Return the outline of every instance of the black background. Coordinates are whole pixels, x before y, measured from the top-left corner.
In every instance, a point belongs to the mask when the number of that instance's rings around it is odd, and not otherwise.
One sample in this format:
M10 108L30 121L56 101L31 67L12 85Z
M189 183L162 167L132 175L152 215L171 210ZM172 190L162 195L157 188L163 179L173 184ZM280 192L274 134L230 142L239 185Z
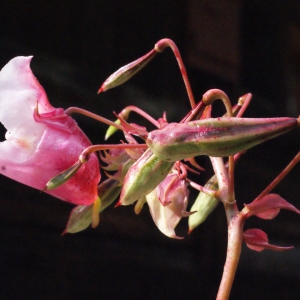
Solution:
M0 185L0 299L215 299L226 254L226 221L221 205L204 224L190 235L186 236L187 224L185 219L177 230L178 235L186 235L183 241L169 239L161 234L154 224L146 207L137 217L131 207L109 208L101 214L101 225L96 229L88 229L78 234L61 236L72 206L1 176ZM176 42L184 58L189 42L186 26L188 17L186 1L80 1L18 1L10 0L0 6L0 62L2 66L16 55L34 55L31 68L45 89L52 104L57 107L79 106L114 120L113 112L131 104L137 105L158 118L165 109L171 121L180 120L190 109L178 69L171 52L167 51L156 58L149 66L123 87L97 95L97 90L108 75L120 67L149 51L160 38L169 37ZM297 16L296 2L289 1L265 1L262 6L259 1L241 1L240 75L238 83L234 84L213 74L187 66L196 99L200 99L205 90L215 87L222 89L233 99L249 91L255 94L247 115L253 117L286 115L288 85L285 75L288 61L291 67L296 65L297 57L286 60L288 39L287 24ZM231 299L299 299L300 261L300 218L293 213L284 211L273 221L249 220L246 228L257 227L267 231L271 244L294 245L297 249L281 253L266 251L256 253L244 247L232 292ZM236 196L240 205L251 202L299 150L299 132L293 132L249 151L240 161L236 170ZM275 191L299 208L299 168L297 167ZM77 121L94 143L102 143L106 126L76 115ZM201 176L201 184L210 176L209 172ZM200 158L201 163L208 166L206 158Z

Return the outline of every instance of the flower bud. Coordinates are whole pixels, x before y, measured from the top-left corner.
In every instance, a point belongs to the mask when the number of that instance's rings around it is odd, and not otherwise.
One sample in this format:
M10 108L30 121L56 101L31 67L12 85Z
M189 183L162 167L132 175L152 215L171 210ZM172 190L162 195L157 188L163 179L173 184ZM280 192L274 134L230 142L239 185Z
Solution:
M138 59L122 67L115 72L106 79L99 90L98 93L102 92L120 85L127 81L143 68L146 64L152 60L152 58L158 53L154 50L152 50L145 55Z
M284 133L285 133L298 126L298 119L294 118L234 118L222 117L220 118L212 118L184 123L170 123L161 129L155 130L149 133L146 142L151 151L160 159L166 161L176 161L195 156L204 155L218 157L230 156L245 150Z

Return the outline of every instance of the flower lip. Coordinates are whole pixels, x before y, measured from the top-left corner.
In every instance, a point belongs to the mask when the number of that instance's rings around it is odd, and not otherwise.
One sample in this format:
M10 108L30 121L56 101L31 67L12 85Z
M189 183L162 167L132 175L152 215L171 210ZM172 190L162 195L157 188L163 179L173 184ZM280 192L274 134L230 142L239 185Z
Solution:
M11 60L7 65L3 67L0 73L0 121L7 130L5 136L6 140L0 144L0 152L2 157L10 155L16 161L23 162L32 156L37 146L38 142L43 134L46 127L44 124L37 124L33 118L34 109L38 102L40 113L49 113L55 111L55 108L50 105L44 90L32 73L30 67L32 56L27 57L17 57Z

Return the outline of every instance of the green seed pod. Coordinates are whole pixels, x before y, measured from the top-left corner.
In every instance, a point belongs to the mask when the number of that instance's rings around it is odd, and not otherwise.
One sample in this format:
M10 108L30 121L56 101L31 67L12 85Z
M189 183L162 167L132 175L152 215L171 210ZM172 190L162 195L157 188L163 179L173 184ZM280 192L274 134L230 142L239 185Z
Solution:
M206 219L210 214L216 207L220 201L214 197L209 195L202 192L200 192L193 205L192 206L190 212L196 212L189 216L188 220L189 232L190 232L197 227L206 220ZM218 188L218 183L215 175L211 177L211 179L205 184L205 188L207 188L213 190L217 190Z
M183 123L170 123L161 129L155 130L149 133L146 143L153 153L161 160L173 162L187 158L202 155L221 157L232 155L248 149L265 141L287 132L298 126L298 119L294 118L237 118L222 117L220 118L211 118Z
M133 203L144 196L145 196L155 189L160 182L166 177L173 167L174 163L167 162L161 160L148 149L143 153L143 154L131 167L128 171L125 178L118 205L128 205Z
M81 231L85 229L92 224L93 204L90 205L83 205L77 206L72 210L66 227L63 234L70 233L76 233ZM98 187L98 193L101 199L101 204L99 213L103 211L106 208L113 203L118 196L121 190L121 186L119 181L109 178L101 183Z

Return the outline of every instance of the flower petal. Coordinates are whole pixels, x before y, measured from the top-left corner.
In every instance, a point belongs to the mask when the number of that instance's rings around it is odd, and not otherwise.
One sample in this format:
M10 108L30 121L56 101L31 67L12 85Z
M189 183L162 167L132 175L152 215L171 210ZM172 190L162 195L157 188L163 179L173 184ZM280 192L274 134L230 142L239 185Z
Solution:
M157 194L156 189L146 196L146 197L150 212L154 222L160 231L167 236L171 238L182 239L184 238L176 235L174 230L181 218L181 217L174 213L172 209L173 202L166 206L163 206L159 200Z
M15 180L40 190L43 190L48 181L74 164L83 150L92 144L71 117L65 114L63 109L56 109L51 106L44 90L32 73L30 67L31 57L15 57L0 71L0 122L7 128L6 141L0 143L0 173ZM99 165L96 155L92 154L88 162L68 181L58 188L47 192L60 199L79 205L88 205L92 203L98 198L97 187L100 178ZM39 113L35 112L37 105Z

